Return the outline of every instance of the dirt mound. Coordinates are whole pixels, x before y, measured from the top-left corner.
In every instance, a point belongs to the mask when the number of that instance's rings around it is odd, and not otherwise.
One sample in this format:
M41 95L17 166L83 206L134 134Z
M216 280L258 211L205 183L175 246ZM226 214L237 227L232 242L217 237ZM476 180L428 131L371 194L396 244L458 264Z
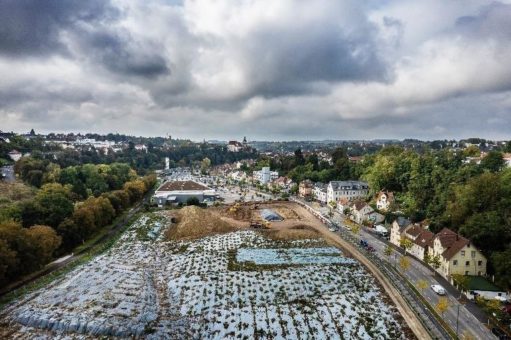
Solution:
M224 233L237 230L236 227L223 220L216 214L211 211L195 206L188 206L181 209L177 214L177 225L173 226L165 233L168 240L192 239L199 238L217 233Z
M306 225L299 225L289 228L263 231L268 238L276 240L280 240L287 241L291 240L314 239L318 239L322 236L315 230L311 227Z
M253 217L253 213L255 209L253 205L242 205L238 203L233 205L226 208L224 212L227 217L240 221L250 221Z
M281 216L285 219L297 220L300 219L300 216L292 209L286 206L275 206L273 209Z

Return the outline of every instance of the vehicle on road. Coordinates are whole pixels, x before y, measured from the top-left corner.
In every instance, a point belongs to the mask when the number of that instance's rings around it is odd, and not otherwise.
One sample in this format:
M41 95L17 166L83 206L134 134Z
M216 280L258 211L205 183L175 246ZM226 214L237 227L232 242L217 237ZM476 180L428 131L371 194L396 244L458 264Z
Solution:
M441 295L446 295L446 291L445 290L442 286L438 285L431 285L431 288L436 294Z
M494 335L500 340L507 340L511 339L509 336L500 329L495 327L494 326L491 330Z
M370 252L375 252L376 251L375 248L369 245L367 247L367 251Z
M384 225L378 224L380 225L376 225L374 230L376 234L384 238L387 238L389 235L388 229L383 226Z

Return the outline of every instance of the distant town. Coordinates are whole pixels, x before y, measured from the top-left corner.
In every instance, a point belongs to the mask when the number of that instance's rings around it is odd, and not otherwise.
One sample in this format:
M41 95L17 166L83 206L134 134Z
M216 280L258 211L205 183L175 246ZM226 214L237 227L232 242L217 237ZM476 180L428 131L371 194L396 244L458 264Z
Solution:
M328 276L354 283L352 276L359 271L363 281L375 276L394 305L411 310L403 323L392 317L381 321L386 327L364 325L364 315L379 319L377 311L353 309L355 323L369 333L386 334L385 328L403 339L407 333L442 338L463 334L486 339L509 326L511 236L507 217L511 172L511 143L473 138L459 141L377 140L371 141L259 142L243 137L238 140L194 142L166 137L149 138L109 134L38 134L33 130L25 134L0 132L0 159L2 172L0 210L0 256L3 303L13 310L6 319L10 324L29 327L31 336L50 331L113 336L141 336L147 333L169 338L182 331L193 337L212 329L169 327L155 316L162 313L163 304L145 314L148 322L131 318L127 312L144 314L153 299L169 299L156 292L163 287L150 285L140 268L150 268L161 282L175 282L167 275L185 275L171 286L181 291L197 286L182 280L189 272L173 269L165 273L150 263L135 265L147 257L137 248L151 243L151 255L163 259L159 252L171 245L168 263L179 263L200 272L198 286L212 279L193 264L207 255L194 249L215 249L216 261L226 261L227 268L216 268L227 284L242 285L228 273L270 273L281 276L300 262L297 273L311 277L314 266L324 266L327 276L303 285L312 310L320 310L315 291L327 289ZM17 302L18 290L39 284L49 273L62 270L70 271L38 299ZM264 327L247 321L247 334L283 335L301 331L296 319L279 331L269 331L272 320ZM84 319L58 304L80 295L92 305L105 294L117 308L107 304L97 307L75 306ZM274 314L280 323L298 314L291 303L295 283L286 283L279 298L289 311ZM233 333L227 314L207 323L221 338ZM81 262L112 277L118 284L102 282L102 275L92 274L79 278ZM344 336L353 336L352 330L342 328L337 322L310 316L306 320L322 324L323 329L343 329ZM204 311L195 309L193 298L181 292L181 308L199 318ZM146 303L123 298L134 289L142 289ZM285 260L267 253L266 247L284 247L277 252L290 251ZM2 335L27 333L22 327L2 327ZM86 326L95 320L94 314L109 315L105 324ZM265 289L246 299L269 299L269 292ZM214 293L223 309L231 303L218 291ZM174 310L165 312L187 324L191 321ZM354 303L368 303L356 294L347 298ZM201 300L204 309L213 311L215 303ZM339 258L321 257L339 250L345 254ZM138 277L126 282L125 270ZM252 285L265 287L263 282L253 277ZM98 254L90 264L84 254ZM338 302L332 301L329 308L333 314ZM367 281L373 292L380 288ZM378 299L381 308L391 308ZM252 319L258 312L246 311ZM47 306L44 299L50 299L54 305ZM41 239L46 240L42 249L38 244ZM17 237L28 240L23 246ZM361 287L352 286L354 293Z

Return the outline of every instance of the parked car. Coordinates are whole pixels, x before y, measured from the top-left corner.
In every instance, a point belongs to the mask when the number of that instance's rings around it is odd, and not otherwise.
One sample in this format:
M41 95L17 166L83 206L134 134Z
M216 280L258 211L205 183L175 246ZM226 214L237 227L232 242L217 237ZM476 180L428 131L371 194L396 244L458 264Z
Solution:
M436 294L441 295L446 295L446 291L445 290L442 286L438 285L431 285L431 288Z
M500 329L495 327L493 327L491 331L499 340L507 340L511 339L509 336Z

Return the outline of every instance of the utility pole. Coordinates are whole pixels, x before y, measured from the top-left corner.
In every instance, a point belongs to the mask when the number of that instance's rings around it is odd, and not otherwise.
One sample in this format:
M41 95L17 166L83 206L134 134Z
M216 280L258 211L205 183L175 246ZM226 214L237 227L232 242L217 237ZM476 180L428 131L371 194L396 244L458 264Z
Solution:
M458 338L459 324L459 315L460 307L460 303L458 300L457 310L456 327L456 338Z

